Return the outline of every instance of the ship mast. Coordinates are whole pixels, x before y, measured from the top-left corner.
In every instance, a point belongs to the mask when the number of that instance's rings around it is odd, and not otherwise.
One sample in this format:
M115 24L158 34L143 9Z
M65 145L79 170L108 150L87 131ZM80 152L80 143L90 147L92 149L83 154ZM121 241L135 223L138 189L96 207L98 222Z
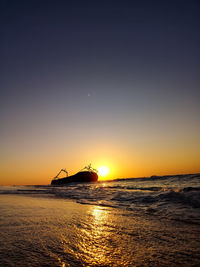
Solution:
M81 170L81 171L86 170L90 172L97 172L95 173L99 172L94 168L91 166L91 162L88 166L86 166L82 169Z
M57 179L61 172L62 172L66 173L66 177L68 177L68 173L66 169L61 169L58 174L53 178L56 179Z

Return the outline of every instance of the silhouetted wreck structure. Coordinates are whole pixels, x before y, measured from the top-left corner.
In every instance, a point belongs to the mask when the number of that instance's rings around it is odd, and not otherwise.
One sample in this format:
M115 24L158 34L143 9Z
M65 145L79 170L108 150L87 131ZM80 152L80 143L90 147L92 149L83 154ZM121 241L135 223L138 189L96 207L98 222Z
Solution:
M71 183L83 183L92 182L96 182L98 181L98 177L97 170L91 167L91 164L89 164L89 165L85 167L80 171L74 175L70 176L68 176L68 171L67 173L66 169L61 169L60 171L54 178L51 182L51 185L63 185ZM66 177L62 178L59 178L60 173L62 173L62 172L66 173Z

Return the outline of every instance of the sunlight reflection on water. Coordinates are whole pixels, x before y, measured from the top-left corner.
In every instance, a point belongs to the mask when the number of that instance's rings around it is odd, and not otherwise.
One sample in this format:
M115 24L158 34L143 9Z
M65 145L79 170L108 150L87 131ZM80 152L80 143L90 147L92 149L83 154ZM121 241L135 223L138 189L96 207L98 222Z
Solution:
M128 211L124 211L107 207L88 205L83 205L58 199L48 198L40 198L21 196L7 196L5 195L0 198L1 217L0 224L2 246L0 246L0 266L20 266L75 266L160 266L177 265L190 266L191 257L195 266L199 266L199 225L189 224L171 223L167 220L160 221L155 217L136 216Z
M89 263L92 264L97 264L105 263L107 254L109 248L104 244L106 244L105 240L107 239L109 234L107 230L104 228L106 228L106 224L108 217L108 212L106 209L99 207L94 206L93 208L92 205L90 209L88 212L90 220L88 227L84 229L84 227L80 233L82 241L79 245L79 250L84 252L86 262L93 261Z
M112 214L107 208L103 207L93 206L89 206L87 212L86 220L81 221L80 223L76 225L74 229L73 228L69 237L69 232L67 236L62 236L61 242L63 245L64 255L73 255L78 262L85 266L109 266L113 262L113 258L118 254L118 260L120 260L120 250L119 243L120 235L113 235L113 229L116 227L113 221ZM61 266L66 266L62 264L64 261L59 260ZM117 247L116 241L119 245ZM71 233L77 233L74 235Z

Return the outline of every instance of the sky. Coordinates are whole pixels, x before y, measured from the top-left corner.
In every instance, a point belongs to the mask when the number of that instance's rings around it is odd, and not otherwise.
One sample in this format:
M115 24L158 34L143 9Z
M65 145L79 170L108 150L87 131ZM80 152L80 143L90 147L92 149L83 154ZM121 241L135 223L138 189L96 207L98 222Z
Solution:
M66 168L71 175L90 163L95 167L106 166L111 170L106 179L137 177L156 175L194 173L200 172L200 92L199 88L200 80L200 33L200 4L198 0L134 1L86 1L37 0L21 1L2 0L0 6L0 33L1 37L0 46L0 145L1 149L0 162L0 185L25 184L48 184L61 168Z

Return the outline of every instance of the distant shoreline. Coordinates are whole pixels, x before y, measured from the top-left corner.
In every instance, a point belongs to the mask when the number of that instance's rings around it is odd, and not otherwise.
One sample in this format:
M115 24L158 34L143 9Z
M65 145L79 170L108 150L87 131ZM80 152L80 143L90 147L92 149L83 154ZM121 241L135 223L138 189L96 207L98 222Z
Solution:
M174 174L166 175L153 175L148 177L144 176L146 177L140 177L124 178L118 178L111 180L104 180L107 181L116 181L125 180L140 179L148 179L146 180L153 179L166 178L173 177L182 178L180 177L187 176L200 175L200 173L194 173L188 174L189 173L185 174L180 174L172 175Z

